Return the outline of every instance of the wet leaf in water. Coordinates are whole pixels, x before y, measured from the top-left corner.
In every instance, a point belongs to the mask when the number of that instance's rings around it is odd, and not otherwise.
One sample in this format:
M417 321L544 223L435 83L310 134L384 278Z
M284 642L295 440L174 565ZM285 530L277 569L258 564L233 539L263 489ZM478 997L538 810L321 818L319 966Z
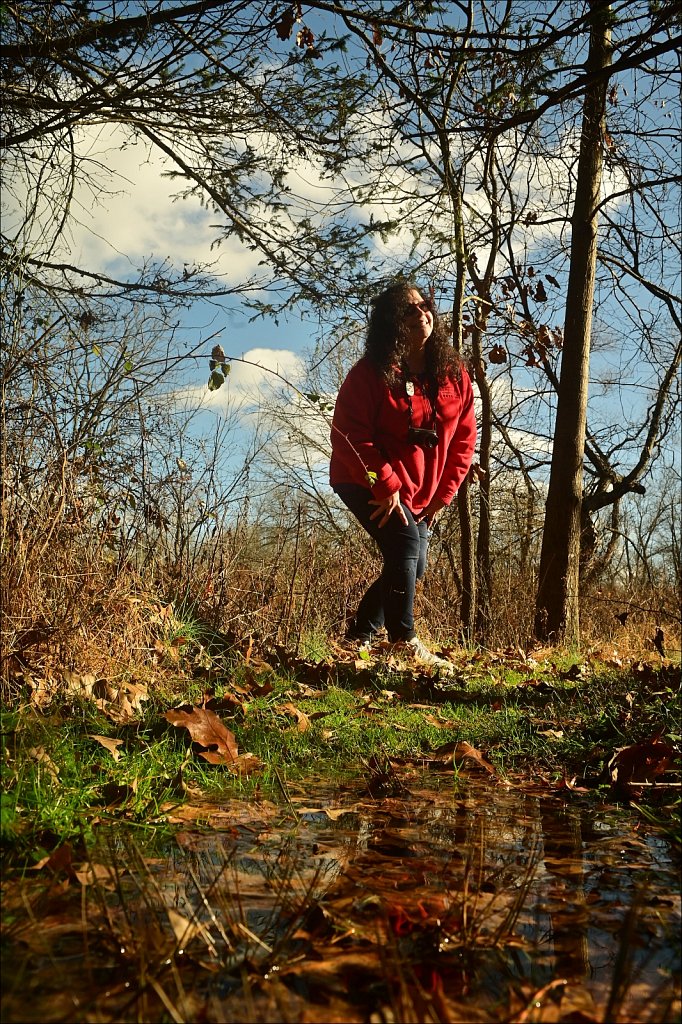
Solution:
M247 752L240 754L233 760L229 760L223 752L205 751L200 751L199 755L211 764L220 765L225 765L232 773L243 775L248 775L256 773L263 769L263 762L254 754Z
M296 807L298 815L314 815L325 814L330 820L335 821L342 817L355 811L355 804L351 807L336 808L328 807Z
M459 741L443 744L434 750L431 759L432 763L438 763L445 765L451 764L458 766L470 762L477 764L490 774L496 775L496 771L483 754L466 741Z
M606 1020L678 1020L676 973L679 914L676 867L666 845L630 815L588 802L557 799L549 779L542 789L505 788L487 772L477 771L451 785L411 768L402 795L367 797L367 774L398 782L395 760L381 758L365 764L365 779L348 784L300 787L296 820L292 825L291 806L232 799L168 809L168 820L183 821L173 849L155 861L127 838L119 823L107 842L92 852L93 880L83 888L35 872L22 874L23 899L9 891L12 924L3 898L3 938L9 938L12 974L27 979L30 993L17 981L4 998L8 1021L23 1021L21 1000L32 999L33 1020L223 1020L333 1022L445 1021L586 1024ZM615 1012L606 1013L624 926L636 903L637 919L625 952L632 960ZM107 851L115 851L120 866L118 894L95 883ZM88 1002L87 1016L67 1012L53 995L66 989ZM182 993L197 994L192 1005ZM36 965L34 950L45 960Z
M565 789L573 792L582 793L586 793L591 792L589 788L579 785L577 776L570 779L564 774L563 777L551 786L556 790L560 790Z
M172 907L167 907L167 914L177 942L180 947L187 947L197 936L205 935L206 929L201 925L191 921Z
M552 981L533 994L522 1011L511 1019L511 1024L577 1024L596 1024L601 1020L591 995L584 987L577 983L571 983L564 977Z
M117 886L118 872L111 867L103 864L95 863L86 863L74 871L75 876L82 886L97 886L102 889L113 892Z
M247 828L252 825L258 832L262 830L264 822L269 822L282 813L275 803L267 801L254 801L250 803L238 800L225 800L218 804L202 801L180 804L167 804L162 806L162 810L169 822L182 823L205 823L213 830L221 832L232 829L237 825Z

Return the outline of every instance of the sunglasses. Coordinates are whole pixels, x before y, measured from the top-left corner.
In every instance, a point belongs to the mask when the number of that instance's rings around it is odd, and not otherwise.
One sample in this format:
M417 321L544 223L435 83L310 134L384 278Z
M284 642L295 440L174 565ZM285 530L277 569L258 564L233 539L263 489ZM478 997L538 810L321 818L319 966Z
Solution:
M407 316L412 316L419 312L423 313L430 312L430 307L427 301L423 301L416 303L408 303L405 314Z

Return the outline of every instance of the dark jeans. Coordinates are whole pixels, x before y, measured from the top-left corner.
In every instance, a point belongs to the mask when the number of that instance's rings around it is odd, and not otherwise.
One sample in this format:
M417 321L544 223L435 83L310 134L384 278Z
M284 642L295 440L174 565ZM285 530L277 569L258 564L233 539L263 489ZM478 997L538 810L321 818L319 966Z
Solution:
M381 576L373 582L361 600L348 635L361 640L368 639L385 625L390 641L408 640L415 636L413 611L416 581L422 578L426 568L429 533L426 519L416 523L409 509L401 505L409 521L406 526L394 512L384 527L377 527L378 519L370 520L370 516L377 508L369 503L372 499L372 492L360 485L344 484L336 486L335 491L364 528L377 542L384 562Z

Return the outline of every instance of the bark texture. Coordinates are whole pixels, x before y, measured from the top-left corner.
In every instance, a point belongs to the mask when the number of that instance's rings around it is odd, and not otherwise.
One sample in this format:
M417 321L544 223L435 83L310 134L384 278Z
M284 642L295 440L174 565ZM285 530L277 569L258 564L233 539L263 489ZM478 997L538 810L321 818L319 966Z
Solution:
M602 176L606 100L608 76L602 76L585 93L575 201L572 219L571 255L567 294L563 349L557 401L555 432L541 553L534 632L539 640L577 642L579 635L579 567L583 473L591 332L597 247L598 209ZM610 64L610 6L600 0L591 2L592 20L587 71L596 72Z

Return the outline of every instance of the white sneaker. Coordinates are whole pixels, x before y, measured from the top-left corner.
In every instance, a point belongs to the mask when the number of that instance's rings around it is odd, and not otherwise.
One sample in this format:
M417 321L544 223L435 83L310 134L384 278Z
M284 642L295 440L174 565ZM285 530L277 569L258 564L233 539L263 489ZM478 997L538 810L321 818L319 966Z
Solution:
M455 671L453 663L430 652L417 636L408 640L399 642L392 645L392 649L397 653L401 651L410 656L420 663L432 668L437 668L449 672Z

